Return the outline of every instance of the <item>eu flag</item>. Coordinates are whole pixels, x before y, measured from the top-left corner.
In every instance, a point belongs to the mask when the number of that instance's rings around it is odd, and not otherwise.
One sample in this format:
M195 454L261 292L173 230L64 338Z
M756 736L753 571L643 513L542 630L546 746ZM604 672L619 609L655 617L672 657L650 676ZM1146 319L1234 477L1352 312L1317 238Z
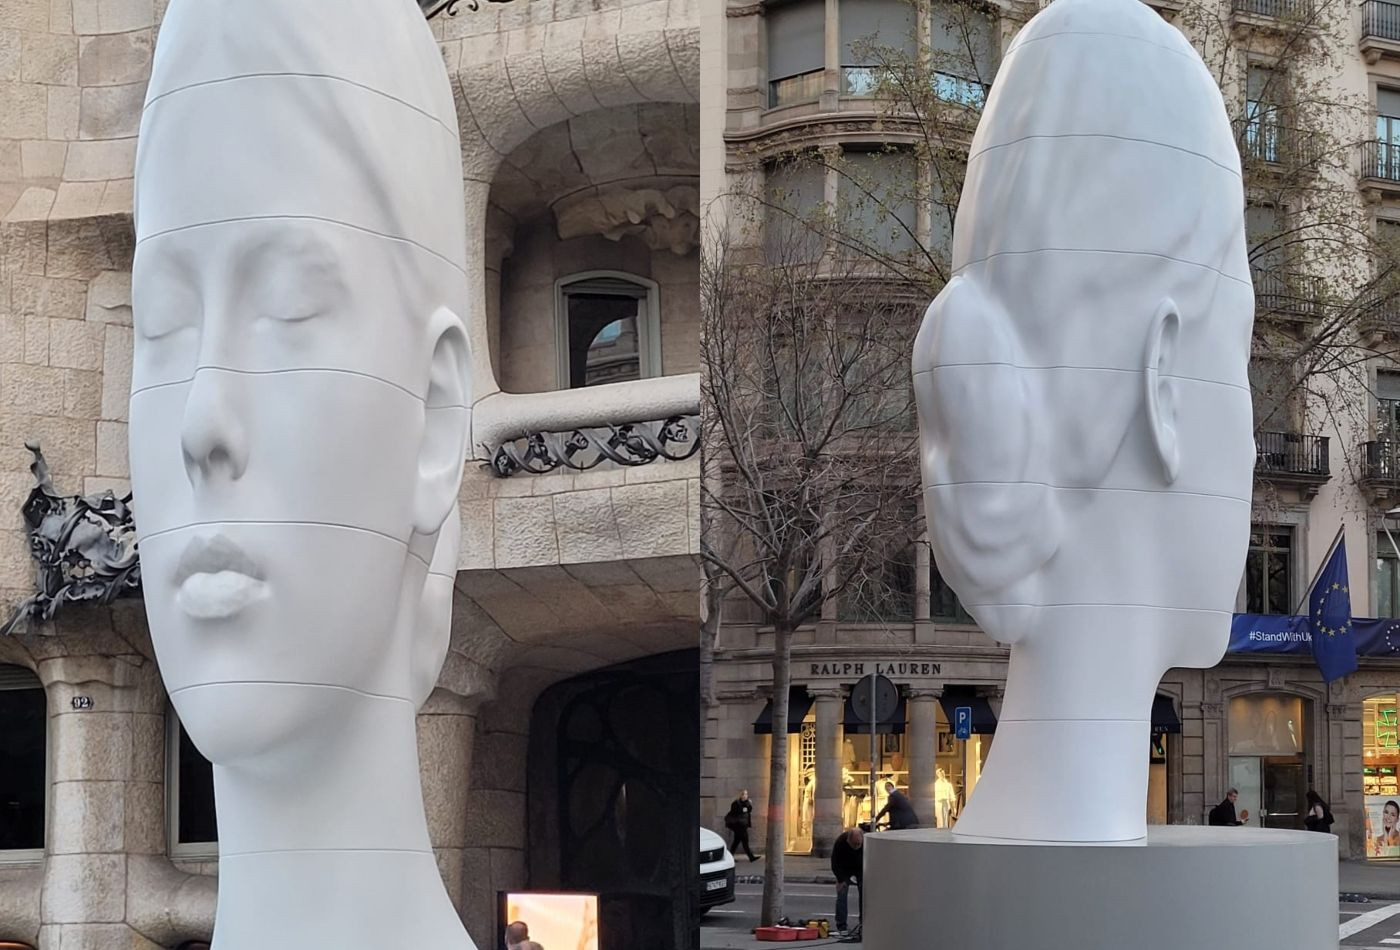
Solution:
M1320 575L1309 597L1309 623L1313 656L1326 683L1357 670L1358 665L1352 623L1345 541L1341 540Z

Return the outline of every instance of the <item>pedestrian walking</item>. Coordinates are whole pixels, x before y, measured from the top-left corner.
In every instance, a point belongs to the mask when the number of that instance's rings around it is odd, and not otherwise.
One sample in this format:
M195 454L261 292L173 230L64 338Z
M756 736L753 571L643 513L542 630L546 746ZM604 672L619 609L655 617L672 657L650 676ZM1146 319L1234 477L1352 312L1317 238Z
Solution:
M1222 801L1210 810L1207 823L1212 826L1241 826L1247 818L1247 811L1243 820L1236 816L1235 803L1238 797L1238 789L1230 788Z
M752 817L753 805L748 796L748 789L740 790L739 797L732 802L729 810L725 817L725 825L732 835L730 850L736 857L741 847L751 862L757 860L749 842L749 832L752 825Z
M837 882L837 889L835 907L836 928L838 936L848 935L848 897L851 884L858 889L858 908L863 922L863 893L861 889L863 877L863 833L860 828L852 828L842 833L833 845L830 857L831 867Z
M1305 819L1306 830L1330 833L1330 827L1335 821L1328 805L1315 790L1310 790L1305 794L1309 807Z
M886 781L885 786L888 798L885 805L876 816L872 822L874 826L887 812L890 816L890 825L891 831L918 828L918 819L907 796L892 782Z

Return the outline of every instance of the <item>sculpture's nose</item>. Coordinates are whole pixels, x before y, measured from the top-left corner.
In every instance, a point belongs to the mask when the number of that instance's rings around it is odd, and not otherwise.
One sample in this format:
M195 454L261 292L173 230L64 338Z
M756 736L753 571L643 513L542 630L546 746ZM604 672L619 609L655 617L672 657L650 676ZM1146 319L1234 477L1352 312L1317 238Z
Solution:
M196 487L221 479L236 480L243 475L247 464L247 442L243 426L239 420L231 387L237 375L226 370L205 367L196 372L185 408L181 431L181 445L185 469L192 485Z

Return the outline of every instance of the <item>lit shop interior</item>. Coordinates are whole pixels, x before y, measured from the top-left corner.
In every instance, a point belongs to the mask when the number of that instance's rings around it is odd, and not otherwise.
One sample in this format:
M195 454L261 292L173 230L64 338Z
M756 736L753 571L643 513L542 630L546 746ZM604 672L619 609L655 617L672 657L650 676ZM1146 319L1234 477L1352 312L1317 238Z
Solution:
M1309 729L1306 705L1301 697L1278 693L1252 693L1230 699L1228 712L1229 786L1238 789L1237 814L1243 819L1246 811L1250 827L1302 829L1311 769L1306 746Z
M1362 723L1363 763L1363 797L1366 825L1366 857L1373 860L1400 860L1400 726L1397 722L1397 694L1391 693L1364 699Z

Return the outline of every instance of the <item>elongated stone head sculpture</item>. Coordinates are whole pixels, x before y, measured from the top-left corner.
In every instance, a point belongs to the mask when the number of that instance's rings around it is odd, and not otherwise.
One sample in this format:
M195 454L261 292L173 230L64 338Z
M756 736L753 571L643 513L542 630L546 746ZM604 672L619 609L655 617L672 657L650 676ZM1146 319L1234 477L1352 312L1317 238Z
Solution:
M930 307L916 340L913 363L930 539L939 569L983 630L1012 649L1004 704L987 766L955 830L965 836L1072 841L1130 840L1144 836L1150 712L1159 678L1172 666L1213 666L1223 654L1247 545L1254 450L1248 380L1253 295L1245 248L1241 167L1219 88L1184 37L1139 0L1057 0L1029 23L1009 47L975 135L954 233L953 277Z
M458 490L469 436L470 350L461 318L467 289L462 173L453 100L441 54L413 0L345 0L334 5L266 0L173 0L161 29L140 130L136 175L133 286L135 349L130 410L130 454L148 615L161 672L181 721L214 768L220 843L220 902L214 939L217 950L319 946L471 946L442 885L427 833L418 778L414 714L435 683L446 649L446 609L456 561Z

